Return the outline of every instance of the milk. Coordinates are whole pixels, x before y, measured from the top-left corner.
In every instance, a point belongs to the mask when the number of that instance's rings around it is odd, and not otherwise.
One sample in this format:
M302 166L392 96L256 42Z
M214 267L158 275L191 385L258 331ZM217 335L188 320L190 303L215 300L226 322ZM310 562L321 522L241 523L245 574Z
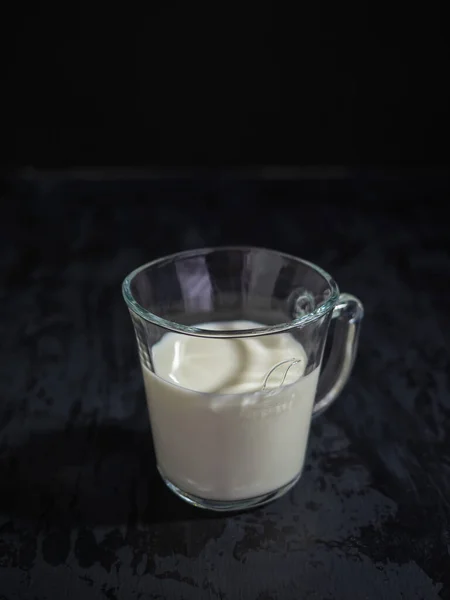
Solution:
M204 499L228 501L252 498L275 491L295 480L301 472L304 462L313 405L319 373L318 367L304 376L307 360L304 348L288 333L257 337L217 339L195 337L170 332L166 334L151 350L155 374L143 365L144 380L158 465L163 476L183 491ZM206 323L197 326L206 329L248 329L262 326L246 320L218 323ZM296 358L280 366L265 380L267 375L276 364Z

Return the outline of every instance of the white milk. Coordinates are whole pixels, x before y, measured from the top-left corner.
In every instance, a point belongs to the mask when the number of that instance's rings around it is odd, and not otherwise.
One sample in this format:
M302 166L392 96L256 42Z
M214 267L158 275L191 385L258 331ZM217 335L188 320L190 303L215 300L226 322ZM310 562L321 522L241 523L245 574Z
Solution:
M143 366L144 379L158 464L163 475L183 491L205 499L229 501L256 497L276 490L294 480L302 472L319 372L319 367L303 377L307 361L303 347L289 334L233 339L207 339L168 332L153 348L153 363L157 376ZM250 329L261 325L246 321L200 324L204 329ZM293 358L301 360L288 371L284 384L280 386L289 363L281 366L269 377L265 391L261 392L266 375L277 363Z

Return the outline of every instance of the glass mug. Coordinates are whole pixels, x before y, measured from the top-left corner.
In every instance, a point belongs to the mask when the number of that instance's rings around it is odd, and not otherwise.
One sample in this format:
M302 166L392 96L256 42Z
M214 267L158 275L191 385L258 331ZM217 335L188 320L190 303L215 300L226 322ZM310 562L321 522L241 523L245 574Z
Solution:
M281 496L297 482L302 473L311 420L329 406L341 391L349 376L354 362L363 310L360 300L348 294L340 294L333 278L316 265L289 255L266 249L247 247L218 247L183 252L155 260L133 271L123 282L123 294L133 320L144 380L158 470L169 488L188 503L212 510L240 510L258 506ZM173 379L162 360L165 354L171 364L177 360L197 381L188 386ZM227 370L237 369L240 386L236 392L214 385L216 373L228 375ZM241 364L264 356L265 366L253 382L241 381L249 375ZM322 359L331 319L336 322L332 347L326 366L321 373ZM214 384L205 392L203 378Z

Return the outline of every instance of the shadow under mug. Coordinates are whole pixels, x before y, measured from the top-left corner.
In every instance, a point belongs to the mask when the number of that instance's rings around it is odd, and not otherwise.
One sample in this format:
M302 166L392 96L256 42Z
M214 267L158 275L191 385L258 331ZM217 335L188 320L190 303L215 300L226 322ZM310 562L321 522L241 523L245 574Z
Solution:
M133 271L123 282L123 294L133 321L142 369L158 468L167 486L184 500L196 506L214 510L240 510L258 506L282 495L298 481L302 473L311 419L326 409L336 399L349 377L355 357L363 308L359 300L348 294L340 294L333 278L316 265L295 257L267 249L247 247L218 247L182 252L153 261ZM264 385L249 393L224 394L203 393L181 387L163 379L154 371L153 348L168 332L205 339L239 339L259 336L290 335L303 347L306 364L301 377L292 383L268 390ZM258 324L247 329L215 330L196 325L218 321L249 321ZM336 322L332 347L326 366L322 369L322 359L331 319ZM289 369L290 357L286 357L286 368Z

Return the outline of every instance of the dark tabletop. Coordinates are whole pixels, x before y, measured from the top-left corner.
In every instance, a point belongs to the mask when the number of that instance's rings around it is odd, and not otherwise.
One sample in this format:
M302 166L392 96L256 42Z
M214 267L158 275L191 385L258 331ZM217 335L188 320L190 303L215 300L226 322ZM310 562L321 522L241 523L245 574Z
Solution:
M449 199L448 179L442 176L400 176L353 172L336 176L307 177L289 181L227 176L115 178L26 175L12 183L3 201L0 230L2 249L0 256L0 599L147 599L172 598L369 600L450 598L450 310L450 227L437 202ZM291 253L318 263L336 277L341 289L359 296L367 309L353 378L335 405L313 423L306 468L300 482L283 498L257 511L228 516L208 513L187 506L165 489L156 472L133 329L119 289L123 278L132 268L161 255L190 247L228 243L263 245Z

